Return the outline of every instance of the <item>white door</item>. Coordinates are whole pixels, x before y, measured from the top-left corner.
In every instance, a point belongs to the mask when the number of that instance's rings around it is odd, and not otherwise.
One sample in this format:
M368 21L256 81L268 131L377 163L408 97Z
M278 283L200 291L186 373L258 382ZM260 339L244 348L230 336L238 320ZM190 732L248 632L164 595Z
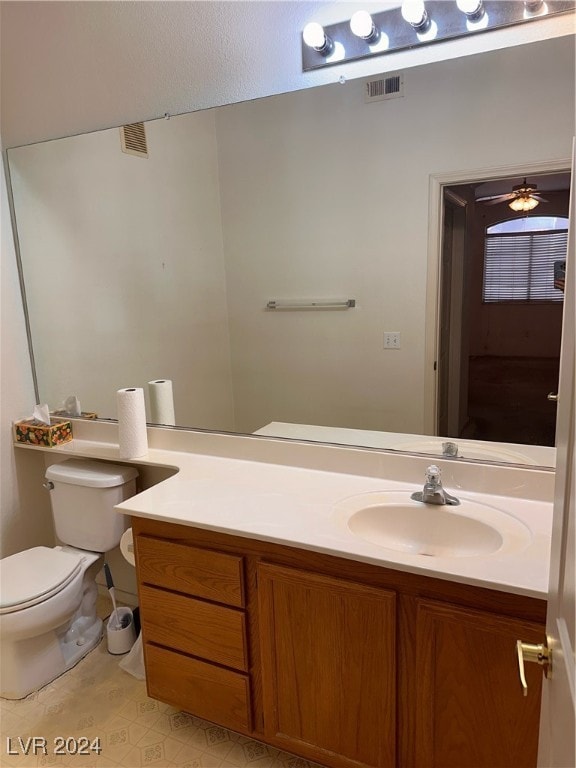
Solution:
M567 267L566 278L557 424L557 459L549 600L547 623L547 642L552 654L552 670L550 679L545 680L543 687L538 764L539 768L574 768L576 764L575 732L576 710L575 687L576 683L575 662L576 640L575 592L576 480L575 422L576 342L576 190L575 161L573 156Z

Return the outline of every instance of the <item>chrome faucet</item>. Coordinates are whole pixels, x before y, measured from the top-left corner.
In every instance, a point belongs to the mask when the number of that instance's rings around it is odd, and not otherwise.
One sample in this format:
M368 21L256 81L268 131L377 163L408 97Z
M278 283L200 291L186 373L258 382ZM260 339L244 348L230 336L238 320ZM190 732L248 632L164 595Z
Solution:
M460 501L455 497L450 494L443 488L441 480L441 471L436 465L432 465L427 468L425 476L426 480L422 491L411 493L411 498L416 501L428 504L441 505L459 505Z

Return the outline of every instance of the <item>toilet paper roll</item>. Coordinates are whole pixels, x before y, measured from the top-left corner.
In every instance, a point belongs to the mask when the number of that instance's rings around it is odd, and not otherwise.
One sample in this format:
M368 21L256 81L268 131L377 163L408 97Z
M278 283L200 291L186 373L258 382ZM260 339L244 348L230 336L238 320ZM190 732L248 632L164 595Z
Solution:
M172 380L161 379L148 382L150 406L150 422L156 424L175 425L175 419Z
M144 394L143 388L127 388L118 390L117 395L117 408L119 432L119 446L120 458L130 459L144 456L148 451Z
M131 527L124 532L121 538L120 543L120 549L122 554L127 562L133 566L135 566L134 544L133 539L133 533Z

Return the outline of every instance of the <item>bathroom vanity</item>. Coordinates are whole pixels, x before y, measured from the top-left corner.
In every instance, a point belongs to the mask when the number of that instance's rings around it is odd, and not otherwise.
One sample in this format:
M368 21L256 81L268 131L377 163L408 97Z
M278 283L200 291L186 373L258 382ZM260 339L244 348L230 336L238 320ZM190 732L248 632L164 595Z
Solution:
M526 664L527 697L521 689L515 642L544 643L554 473L545 470L441 460L444 486L462 502L449 510L409 501L412 491L420 490L430 458L185 431L149 429L149 453L132 463L143 477L154 466L174 473L118 505L116 511L132 517L148 694L190 713L332 768L425 768L504 768L536 765L543 669L535 664ZM51 457L73 456L119 462L115 424L78 425L73 443L44 451ZM352 517L374 509L386 521L387 543L374 541L371 530L352 531ZM415 532L423 532L417 549L410 549Z
M545 639L545 601L402 572L304 550L146 519L133 518L147 678L149 695L191 713L334 768L349 766L438 766L502 768L536 765L542 670L533 664L527 669L529 694L522 696L514 647L518 638L537 644Z

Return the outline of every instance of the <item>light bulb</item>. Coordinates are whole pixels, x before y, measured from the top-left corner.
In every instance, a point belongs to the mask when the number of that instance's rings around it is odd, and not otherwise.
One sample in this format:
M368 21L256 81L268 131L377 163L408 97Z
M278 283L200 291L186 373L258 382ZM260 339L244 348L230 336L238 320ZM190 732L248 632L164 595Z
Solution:
M353 34L369 43L373 43L377 42L380 36L380 32L375 25L371 16L367 11L362 10L356 12L352 17L350 23L350 28Z
M423 0L405 0L402 5L401 12L404 20L413 25L421 24L425 13L425 8Z
M528 19L529 18L546 15L548 12L548 8L546 4L543 0L526 0L524 3L525 8L524 13L524 18Z
M323 54L326 55L332 50L333 44L329 37L326 34L322 25L316 22L310 22L305 27L303 31L303 39L306 45Z
M469 18L475 19L479 19L484 12L482 0L457 0L457 8Z
M402 4L401 11L402 17L418 31L424 31L430 26L430 21L423 0L405 0Z
M531 210L535 208L539 203L539 201L529 196L523 196L513 200L509 203L509 207L513 210L517 212L526 212Z

